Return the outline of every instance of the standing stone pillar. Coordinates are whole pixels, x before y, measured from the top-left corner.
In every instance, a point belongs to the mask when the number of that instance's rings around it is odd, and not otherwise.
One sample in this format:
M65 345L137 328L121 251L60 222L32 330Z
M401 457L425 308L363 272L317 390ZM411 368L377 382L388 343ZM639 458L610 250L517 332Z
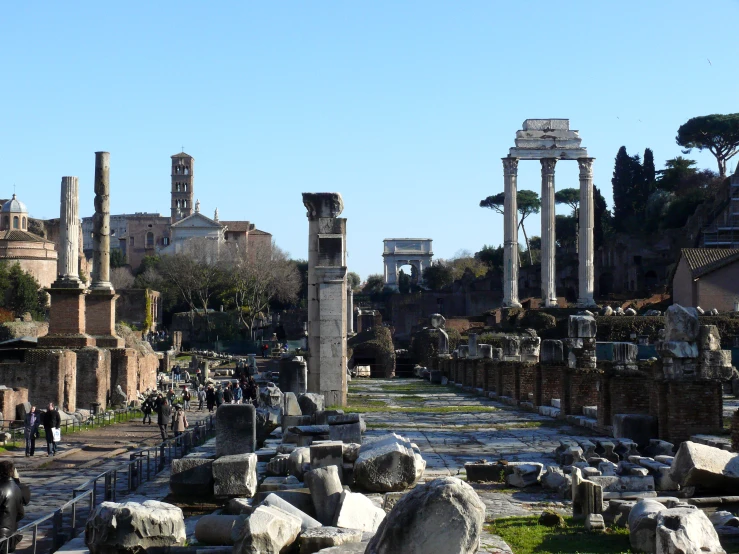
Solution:
M354 335L353 316L353 291L350 284L347 284L347 303L346 307L347 315L347 335Z
M94 336L98 347L119 348L124 347L124 341L115 335L115 303L117 296L110 281L110 154L106 152L95 152L95 176L94 185L95 197L94 201L95 211L93 218L93 262L92 281L89 294L86 301L87 309L87 332Z
M542 207L541 212L541 276L542 306L547 307L557 307L556 286L556 264L555 259L556 253L555 218L555 194L554 175L557 158L546 158L540 160L542 177L541 192Z
M79 262L79 249L80 223L78 205L78 177L63 177L61 184L60 217L60 251L58 257L57 279L47 291L51 298L49 330L47 335L38 339L39 346L60 347L81 347L94 345L94 339L86 334L84 285L79 278L78 266Z
M504 191L505 195L504 208L504 268L503 307L521 307L518 297L518 236L517 231L518 227L517 208L517 172L518 158L507 157L502 159L504 168Z
M302 193L309 223L308 298L308 391L322 394L326 405L346 405L347 395L347 346L346 219L338 217L344 208L340 193Z
M579 288L578 307L592 307L596 305L594 299L594 210L592 165L595 158L579 158L578 162L580 171L579 175L580 187L579 241Z

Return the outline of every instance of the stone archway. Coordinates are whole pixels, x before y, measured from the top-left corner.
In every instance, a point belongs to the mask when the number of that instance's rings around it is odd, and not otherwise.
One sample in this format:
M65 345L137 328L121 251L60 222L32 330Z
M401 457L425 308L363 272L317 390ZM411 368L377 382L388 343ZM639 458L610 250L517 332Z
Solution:
M430 266L433 258L432 245L432 239L385 239L383 256L384 260L384 285L398 291L398 276L401 266L409 265L416 270L417 277L417 284L422 284L422 276L423 270Z

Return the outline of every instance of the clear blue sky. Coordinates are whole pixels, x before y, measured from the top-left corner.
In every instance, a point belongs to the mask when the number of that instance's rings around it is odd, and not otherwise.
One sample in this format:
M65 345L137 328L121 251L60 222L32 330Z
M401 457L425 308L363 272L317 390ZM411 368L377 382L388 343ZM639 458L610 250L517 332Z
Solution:
M737 1L561 2L205 2L151 2L7 2L0 13L0 121L1 197L16 191L35 217L58 217L59 179L64 175L80 176L82 216L93 214L94 150L111 151L112 212L156 211L169 214L169 157L183 148L195 158L195 192L207 216L217 207L222 219L247 219L268 232L294 257L307 256L307 222L300 192L341 191L348 221L349 267L364 277L382 271L382 238L431 237L437 258L502 242L502 217L477 206L481 198L503 190L502 161L524 119L540 117L569 118L595 161L595 181L610 202L613 159L622 144L633 154L651 146L658 164L681 153L674 139L679 124L696 115L739 112L735 30L739 9ZM519 187L537 190L541 182L538 162L519 165ZM557 188L577 185L577 163L558 163ZM693 152L701 167L716 168L710 155ZM532 222L528 233L538 235L538 222Z

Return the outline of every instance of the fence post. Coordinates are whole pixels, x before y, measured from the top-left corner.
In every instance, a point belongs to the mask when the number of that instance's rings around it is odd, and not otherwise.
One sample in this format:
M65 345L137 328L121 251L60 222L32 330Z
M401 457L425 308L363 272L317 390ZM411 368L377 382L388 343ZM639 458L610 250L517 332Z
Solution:
M52 535L53 551L58 550L62 545L64 543L62 533L62 526L63 520L62 513L61 509L57 509L54 513L52 520Z

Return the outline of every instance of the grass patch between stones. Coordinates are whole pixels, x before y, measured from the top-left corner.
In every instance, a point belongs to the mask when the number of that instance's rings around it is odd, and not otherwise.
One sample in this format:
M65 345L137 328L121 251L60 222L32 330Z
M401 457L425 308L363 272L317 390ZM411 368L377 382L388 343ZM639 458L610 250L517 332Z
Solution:
M490 533L500 536L511 548L514 554L570 554L575 553L602 554L631 553L628 528L608 528L605 533L591 533L585 530L583 523L570 517L565 517L566 527L562 528L549 527L538 525L538 516L514 517L498 519L487 525L487 529Z
M363 413L394 412L405 413L423 413L434 414L457 413L491 413L499 410L494 407L474 405L424 407L402 406L388 406L385 402L371 399L363 395L348 394L348 405L342 409L348 412Z

